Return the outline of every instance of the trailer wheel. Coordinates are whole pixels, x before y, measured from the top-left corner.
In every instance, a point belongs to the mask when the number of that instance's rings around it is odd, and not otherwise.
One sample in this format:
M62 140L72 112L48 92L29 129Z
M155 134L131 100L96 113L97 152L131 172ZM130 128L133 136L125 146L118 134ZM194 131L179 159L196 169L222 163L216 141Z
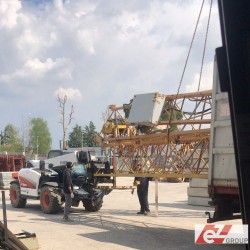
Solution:
M83 202L83 205L87 211L92 212L96 212L100 210L102 206L103 200L103 196L102 196L98 198L93 197L90 199L85 199L81 202Z
M11 183L10 188L10 192L9 192L11 203L12 206L16 208L22 208L26 206L27 200L28 199L24 198L21 197L20 186L18 183Z
M61 208L58 198L58 196L54 190L54 189L48 186L44 186L43 188L42 186L40 197L40 202L42 211L47 214L54 214L59 212Z

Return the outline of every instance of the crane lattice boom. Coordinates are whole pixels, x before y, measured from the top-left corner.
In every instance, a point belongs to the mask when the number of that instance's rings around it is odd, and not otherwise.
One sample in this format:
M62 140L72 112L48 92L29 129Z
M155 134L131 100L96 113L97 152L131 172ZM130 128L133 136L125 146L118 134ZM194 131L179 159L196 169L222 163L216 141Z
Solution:
M109 106L108 118L102 129L103 136L102 147L106 149L107 156L111 154L114 158L114 169L113 176L142 176L155 177L178 178L207 178L208 166L208 155L210 132L211 117L212 97L212 90L206 91L174 95L163 95L158 93L139 95L135 95L131 103L118 107L114 105ZM142 166L142 170L138 171L137 165ZM130 113L126 119L123 114ZM154 116L158 114L157 119ZM152 115L152 119L148 118Z

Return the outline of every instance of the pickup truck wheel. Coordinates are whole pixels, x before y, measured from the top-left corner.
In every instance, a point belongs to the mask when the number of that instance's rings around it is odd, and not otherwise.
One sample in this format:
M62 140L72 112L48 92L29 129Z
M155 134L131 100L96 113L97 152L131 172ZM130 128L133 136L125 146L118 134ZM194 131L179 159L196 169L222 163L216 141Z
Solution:
M18 183L13 183L10 185L10 189L9 196L10 194L11 205L16 208L22 208L26 206L27 200L28 199L24 198L21 197L20 186Z
M44 186L43 188L42 186L40 197L40 202L42 211L47 214L53 214L58 213L61 208L61 206L58 199L56 192L54 192L53 188L52 188L48 186Z

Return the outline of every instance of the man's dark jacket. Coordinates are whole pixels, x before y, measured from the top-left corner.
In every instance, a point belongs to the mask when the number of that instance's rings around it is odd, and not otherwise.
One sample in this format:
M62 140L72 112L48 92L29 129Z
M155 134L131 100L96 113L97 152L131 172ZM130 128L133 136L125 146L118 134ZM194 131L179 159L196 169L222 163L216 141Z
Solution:
M71 171L70 169L66 167L63 173L63 189L64 193L70 194L70 192L68 188L70 185L73 191L73 186L72 182Z

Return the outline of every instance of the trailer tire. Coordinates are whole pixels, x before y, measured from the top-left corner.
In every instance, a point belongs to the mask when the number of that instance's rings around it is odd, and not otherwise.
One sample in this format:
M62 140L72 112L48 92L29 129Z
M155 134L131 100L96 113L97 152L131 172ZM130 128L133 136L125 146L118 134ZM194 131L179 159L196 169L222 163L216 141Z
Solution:
M22 198L21 196L20 185L17 183L11 183L10 188L10 192L9 192L11 203L12 206L16 208L22 208L26 206L27 200L26 198Z
M42 211L47 214L54 214L59 212L61 208L61 206L58 199L58 196L53 188L48 186L44 186L43 188L42 186L40 197L40 203Z
M102 206L103 200L103 196L96 199L95 198L95 197L90 198L92 199L85 199L81 202L83 202L83 205L87 211L92 212L96 212L100 210Z

